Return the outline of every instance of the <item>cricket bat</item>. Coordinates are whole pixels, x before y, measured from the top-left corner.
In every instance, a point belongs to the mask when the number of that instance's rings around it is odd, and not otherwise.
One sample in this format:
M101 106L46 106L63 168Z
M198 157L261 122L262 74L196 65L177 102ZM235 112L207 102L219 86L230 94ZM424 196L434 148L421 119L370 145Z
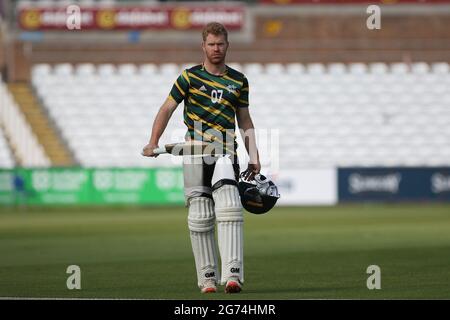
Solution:
M175 156L190 155L215 155L215 148L212 144L204 142L197 142L183 142L177 143L167 144L160 148L154 149L154 154L171 154Z

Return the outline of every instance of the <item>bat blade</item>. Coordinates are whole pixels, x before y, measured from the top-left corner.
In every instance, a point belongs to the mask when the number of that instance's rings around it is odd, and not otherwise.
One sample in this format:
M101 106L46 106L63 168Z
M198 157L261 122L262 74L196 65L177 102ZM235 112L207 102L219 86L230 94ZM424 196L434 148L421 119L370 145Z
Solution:
M201 142L183 142L179 143L167 144L162 148L154 149L154 153L161 154L167 153L175 156L190 155L212 155L216 154L215 148L211 143Z

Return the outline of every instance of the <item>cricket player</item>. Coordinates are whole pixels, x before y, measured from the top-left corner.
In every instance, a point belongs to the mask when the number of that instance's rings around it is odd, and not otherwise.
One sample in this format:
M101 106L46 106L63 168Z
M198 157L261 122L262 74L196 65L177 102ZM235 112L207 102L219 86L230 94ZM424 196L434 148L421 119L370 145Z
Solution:
M154 121L150 140L143 150L143 156L154 157L158 156L154 152L172 114L179 104L184 100L184 122L187 127L186 140L212 143L221 151L212 155L184 156L183 162L185 197L188 210L188 223L197 274L198 285L202 293L216 293L218 284L225 285L225 293L237 293L241 291L244 280L243 247L243 211L237 186L240 171L236 150L235 120L236 118L249 158L248 168L243 172L244 180L251 180L259 172L261 167L255 139L254 127L249 111L249 85L245 75L229 67L224 63L229 45L227 31L223 25L214 22L206 25L202 32L204 60L202 64L184 70L175 82L169 95L157 114ZM219 273L215 234L215 226L216 220L221 268Z

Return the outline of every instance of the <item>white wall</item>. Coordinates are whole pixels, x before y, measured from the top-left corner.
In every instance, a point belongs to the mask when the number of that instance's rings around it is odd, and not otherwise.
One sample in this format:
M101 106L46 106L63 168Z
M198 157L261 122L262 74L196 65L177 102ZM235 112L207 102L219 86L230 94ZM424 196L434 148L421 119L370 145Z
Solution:
M280 170L280 173L276 176L271 177L272 181L278 186L281 197L276 205L334 205L338 202L337 185L337 168L330 168L328 169L312 169Z

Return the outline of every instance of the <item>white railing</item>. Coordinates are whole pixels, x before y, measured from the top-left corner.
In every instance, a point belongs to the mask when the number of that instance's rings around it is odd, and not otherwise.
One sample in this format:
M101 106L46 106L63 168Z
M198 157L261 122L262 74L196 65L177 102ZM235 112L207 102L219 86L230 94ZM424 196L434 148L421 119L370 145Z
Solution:
M0 80L0 122L3 126L4 130L16 152L16 156L21 159L22 165L25 167L46 167L50 165L50 162L43 149L14 100L4 83Z

